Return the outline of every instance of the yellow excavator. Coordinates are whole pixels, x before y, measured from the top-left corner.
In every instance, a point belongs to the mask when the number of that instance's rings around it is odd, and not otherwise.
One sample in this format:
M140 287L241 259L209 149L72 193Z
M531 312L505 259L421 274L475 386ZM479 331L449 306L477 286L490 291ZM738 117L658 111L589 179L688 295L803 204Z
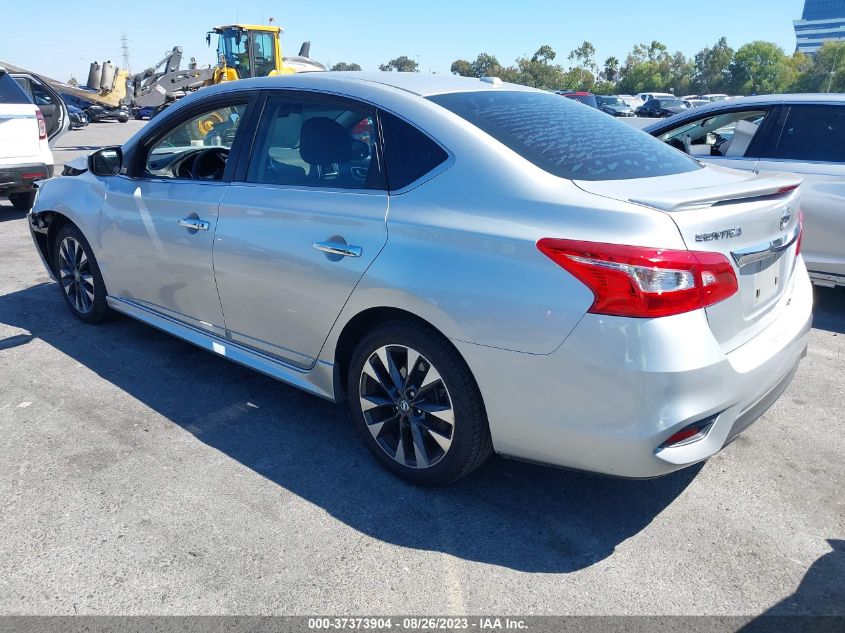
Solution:
M232 24L216 27L207 33L206 40L209 45L213 34L219 36L217 49L218 63L214 70L212 84L247 78L292 74L296 72L325 71L325 66L309 58L310 42L303 43L298 56L283 58L280 41L281 27L260 25Z

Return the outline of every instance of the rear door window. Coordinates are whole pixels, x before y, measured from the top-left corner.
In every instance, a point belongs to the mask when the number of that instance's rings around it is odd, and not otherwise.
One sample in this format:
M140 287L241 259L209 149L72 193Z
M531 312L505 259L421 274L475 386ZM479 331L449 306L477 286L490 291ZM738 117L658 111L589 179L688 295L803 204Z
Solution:
M797 105L789 107L783 126L780 131L761 153L761 158L817 162L845 163L845 107L830 105Z
M271 97L267 100L245 180L251 183L348 189L385 189L378 154L377 134L375 129L376 113L370 106L332 97L299 96L292 94L288 96Z
M0 104L24 104L31 103L29 98L14 79L6 73L0 73Z
M594 108L588 108L552 93L483 91L435 95L428 99L459 115L532 163L555 176L576 180L619 180L663 176L694 171L701 168L697 162L645 133Z
M381 112L380 116L384 138L384 151L386 168L390 189L394 191L404 188L425 176L448 159L448 153L434 141L414 127L389 113Z

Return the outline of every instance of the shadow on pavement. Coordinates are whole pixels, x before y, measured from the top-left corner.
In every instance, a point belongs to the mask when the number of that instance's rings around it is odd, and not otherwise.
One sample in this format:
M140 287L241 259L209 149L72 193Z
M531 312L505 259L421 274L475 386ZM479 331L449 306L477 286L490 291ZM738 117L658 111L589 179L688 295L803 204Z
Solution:
M757 618L741 629L739 633L761 633L771 631L810 631L814 633L839 632L845 630L845 588L842 581L845 576L845 541L831 539L826 542L832 547L832 551L822 556L811 565L795 592L763 613Z
M450 488L437 490L418 489L393 478L376 463L359 439L344 406L331 404L227 361L124 317L99 326L85 326L70 315L52 282L7 295L0 300L0 322L27 330L194 435L198 440L218 450L289 491L322 508L338 520L367 535L403 547L444 552L460 558L531 572L572 572L589 566L611 555L619 544L642 530L685 490L701 468L696 467L657 480L635 481L606 478L493 458L484 468ZM26 344L29 337L18 334L7 346Z
M838 333L845 333L845 287L831 288L814 286L814 319L813 324L816 328Z

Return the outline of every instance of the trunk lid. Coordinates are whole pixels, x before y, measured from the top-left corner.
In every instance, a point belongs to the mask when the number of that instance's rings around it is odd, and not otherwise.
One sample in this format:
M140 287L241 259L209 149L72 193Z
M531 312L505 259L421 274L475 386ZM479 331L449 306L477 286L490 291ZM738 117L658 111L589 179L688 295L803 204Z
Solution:
M588 192L649 207L669 215L678 228L688 249L692 251L718 252L726 256L734 268L739 284L739 292L726 300L706 308L710 328L725 352L736 349L765 328L778 315L778 307L791 284L795 265L799 219L799 176L776 173L759 175L711 166L694 172L664 177L611 181L576 181L578 186Z
M22 164L28 158L38 157L39 153L39 130L35 106L31 104L0 104L0 158L21 158Z

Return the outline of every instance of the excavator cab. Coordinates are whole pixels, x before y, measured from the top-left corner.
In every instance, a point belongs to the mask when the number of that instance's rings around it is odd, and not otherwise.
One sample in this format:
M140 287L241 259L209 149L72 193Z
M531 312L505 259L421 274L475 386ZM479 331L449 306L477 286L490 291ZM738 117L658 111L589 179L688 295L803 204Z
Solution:
M219 64L214 73L214 83L254 77L259 77L293 73L295 71L284 66L281 53L280 38L281 28L276 26L240 25L227 25L214 28L206 37L209 44L212 33L219 35L217 51Z

